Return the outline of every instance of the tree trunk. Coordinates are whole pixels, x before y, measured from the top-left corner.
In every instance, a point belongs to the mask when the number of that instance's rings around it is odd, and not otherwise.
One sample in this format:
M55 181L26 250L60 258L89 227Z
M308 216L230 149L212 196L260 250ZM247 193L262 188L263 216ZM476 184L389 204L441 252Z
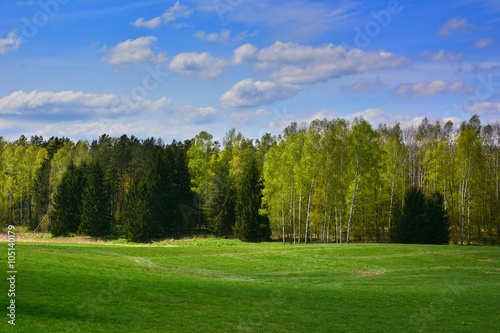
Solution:
M282 192L282 224L283 240L283 244L285 244L285 222L284 205L284 185L285 183L283 181Z
M351 206L349 219L348 223L347 236L347 243L350 243L350 232L353 214L353 211L356 197L358 184L358 170L356 170L355 179L354 189L353 193L353 197Z
M301 215L302 197L302 180L301 183L299 193L299 206L298 219L299 223L298 228L298 244L300 244L301 240Z
M293 218L292 216L293 222L293 244L296 244L296 228L295 211L295 199L296 193L294 185L293 186L293 209L292 207L293 214Z
M470 245L470 205L470 192L469 190L469 195L467 201L467 211L468 231L467 229L468 235L467 244Z
M331 208L330 206L328 219L327 232L327 243L329 243L330 236L331 220Z
M309 217L310 211L311 199L313 191L314 185L314 176L313 178L309 195L308 202L307 212L306 219L306 223L305 240L306 245L307 243L308 232L309 222ZM311 234L312 236L312 231Z
M340 210L339 214L340 218L340 222L339 243L342 244L343 223L343 181L343 156L341 159L340 184Z
M462 202L461 208L462 212L461 212L462 217L461 236L461 245L463 245L464 236L465 218L465 183L466 182L462 181L462 192L461 196Z

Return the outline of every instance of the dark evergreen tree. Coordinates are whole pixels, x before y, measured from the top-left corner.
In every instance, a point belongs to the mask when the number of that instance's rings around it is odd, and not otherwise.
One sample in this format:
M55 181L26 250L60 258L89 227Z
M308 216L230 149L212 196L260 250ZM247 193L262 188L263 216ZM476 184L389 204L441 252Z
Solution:
M433 193L427 197L427 209L428 225L429 227L426 236L425 243L432 244L449 244L450 237L450 233L449 228L450 226L447 213L444 207L444 198L442 194L438 192Z
M263 241L268 239L270 235L270 230L269 219L265 216L259 214L259 210L261 206L262 198L262 190L263 186L255 157L253 156L249 165L246 169L242 181L241 186L238 190L235 210L236 220L234 230L235 235L240 239L253 242Z
M173 140L172 144L165 151L173 150L175 163L171 172L174 171L174 204L175 212L173 224L175 230L189 232L189 226L196 224L194 211L193 204L194 193L191 190L191 178L189 173L187 152L191 145L191 140L187 140L183 142ZM192 215L193 220L189 219ZM189 210L188 214L185 213Z
M53 236L61 236L77 232L81 221L81 216L80 212L82 204L82 194L85 186L86 180L83 166L78 168L71 164L63 176L54 196L53 208L51 214L51 218L50 231Z
M158 153L154 153L148 163L143 179L145 190L145 196L147 200L148 208L149 237L155 239L163 237L172 230L173 204L173 196L171 174L167 168L166 160Z
M426 200L422 190L416 187L412 187L405 195L403 208L400 229L400 242L405 243L421 243L423 240L423 234L425 231L427 222L426 209Z
M128 239L135 241L144 241L150 239L157 239L165 236L172 231L173 227L172 222L175 210L174 201L174 195L172 183L172 175L169 171L165 160L160 153L154 153L149 160L146 169L142 178L136 180L131 188L127 197L125 224Z
M124 221L126 236L128 240L138 242L146 241L149 237L148 220L149 213L148 212L148 204L146 198L146 190L142 179L137 178L129 190L126 201Z
M207 205L210 218L210 228L212 232L219 236L229 237L232 233L236 218L235 213L235 192L228 175L224 172L220 172L215 176Z
M78 229L79 233L88 235L95 238L107 236L109 234L111 217L110 212L109 190L106 183L103 171L99 164L94 162L88 166L87 171L86 184L84 188L82 196L81 215L81 222Z
M50 202L50 159L45 159L42 163L41 167L36 171L33 190L33 209L34 211L30 223L30 229L35 230L43 219L48 217L47 215Z
M448 244L449 240L449 226L447 214L444 208L444 200L442 194L436 192L426 197L420 188L413 187L405 194L403 209L399 212L399 205L396 201L393 214L393 222L390 232L390 237L392 242L400 243L423 244Z
M403 243L402 236L402 230L401 232L402 225L401 220L402 222L402 203L400 198L395 194L393 205L391 217L392 222L389 231L389 238L392 243Z

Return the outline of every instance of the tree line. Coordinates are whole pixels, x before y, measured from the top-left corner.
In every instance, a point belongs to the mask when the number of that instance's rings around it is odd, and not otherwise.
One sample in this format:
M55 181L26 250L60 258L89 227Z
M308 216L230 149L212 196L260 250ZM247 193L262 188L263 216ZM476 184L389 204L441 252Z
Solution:
M478 116L474 115L470 120L459 124L437 122L432 124L426 117L419 125L380 125L377 129L361 117L350 122L345 119L316 120L308 125L292 123L278 136L267 134L260 139L246 138L232 128L220 143L204 130L191 140L166 144L160 139L151 138L142 140L124 135L118 138L103 135L91 142L52 137L48 141L36 135L29 140L23 136L11 143L0 138L0 217L3 223L25 225L35 231L49 231L55 235L84 234L96 237L107 236L126 237L131 240L142 241L193 232L209 232L221 236L257 241L273 238L292 243L327 242L366 242L405 241L401 235L402 220L409 216L405 211L406 196L418 190L411 199L421 203L420 211L428 212L423 220L429 222L442 205L451 243L497 243L500 235L499 167L500 161L500 127L499 123L482 126Z

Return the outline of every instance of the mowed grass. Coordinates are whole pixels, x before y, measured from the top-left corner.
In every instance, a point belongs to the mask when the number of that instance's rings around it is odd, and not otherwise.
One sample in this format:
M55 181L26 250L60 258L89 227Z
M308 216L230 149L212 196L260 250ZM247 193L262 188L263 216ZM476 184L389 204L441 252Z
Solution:
M0 285L4 307L0 332L236 332L500 332L500 247L440 246L372 244L344 244L284 245L276 243L250 244L232 240L201 239L144 245L74 244L63 243L17 242L16 327L7 324L8 285L5 278ZM2 242L1 261L6 276L7 266L7 242Z

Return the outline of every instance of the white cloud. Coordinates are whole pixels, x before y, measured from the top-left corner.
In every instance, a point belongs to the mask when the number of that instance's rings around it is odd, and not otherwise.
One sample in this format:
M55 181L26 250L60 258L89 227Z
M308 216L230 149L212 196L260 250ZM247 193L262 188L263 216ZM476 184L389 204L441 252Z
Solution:
M494 43L495 39L491 38L482 38L473 44L473 48L480 49L484 49L488 48Z
M212 107L205 107L194 105L185 105L178 107L174 108L174 112L172 116L168 120L169 125L176 125L185 123L198 124L204 124L209 123L214 121L216 116L221 112L217 109Z
M232 37L231 36L231 30L224 29L219 33L211 33L207 34L205 31L200 31L196 32L194 36L199 39L210 42L221 43L227 43L229 42L234 43L239 42L249 37L254 36L259 32L255 31L251 33L247 32L249 31L244 31Z
M270 75L278 82L284 84L298 84L324 81L342 76L381 69L388 69L399 68L408 64L409 60L404 57L396 57L391 53L382 50L378 51L365 52L359 49L348 51L343 47L330 44L317 47L301 45L297 43L276 41L273 45L259 50L251 44L245 44L235 49L233 58L229 60L214 58L208 53L183 53L176 56L172 61L170 65L171 70L187 75L194 74L206 79L212 79L220 75L222 69L228 66L247 63L253 63L255 70L264 70L275 69Z
M500 103L482 102L473 105L467 108L468 111L474 114L485 115L499 115L500 113Z
M237 111L232 113L229 117L231 120L237 123L246 123L254 120L261 117L266 117L272 114L272 112L266 109L256 109L258 110L242 111Z
M64 114L74 117L94 115L109 116L114 116L134 112L146 110L152 112L168 109L171 104L171 100L165 97L161 98L156 101L138 98L131 102L127 102L123 97L115 94L97 94L69 91L54 92L50 91L39 91L25 92L21 90L13 93L0 99L0 114L9 115L24 115L28 114L38 116L45 114L47 115Z
M399 85L396 89L394 96L401 97L413 98L420 97L427 97L434 96L441 93L446 92L453 92L472 93L475 89L472 87L467 85L460 81L458 82L450 83L446 81L440 80L436 80L431 82L427 82L407 83Z
M369 109L352 114L347 116L346 119L351 121L356 118L362 117L366 120L374 125L383 124L394 124L399 122L403 122L410 121L412 117L405 115L388 113L382 109L378 108L369 108Z
M466 19L461 19L457 17L454 17L443 25L438 32L439 37L440 36L447 36L451 34L456 32L463 33L469 32L474 30L477 29L477 26L468 22Z
M260 62L256 63L258 68L267 68L278 65L284 66L271 75L279 82L295 84L317 82L352 74L371 71L381 69L393 69L402 67L408 64L408 59L404 57L395 57L392 53L384 51L373 51L367 52L357 49L348 51L343 47L330 44L320 47L313 47L300 45L293 43L284 43L278 42L270 49L264 49L259 53L258 58Z
M18 1L17 4L19 6L28 6L33 4L34 2L32 0L29 0L25 1Z
M15 32L11 31L7 36L6 38L1 38L0 36L0 56L4 55L8 52L12 52L17 50L21 46L22 40L18 37L16 36Z
M30 92L18 91L0 99L0 129L5 137L15 139L22 133L28 136L36 134L46 136L67 136L76 140L83 139L93 139L105 133L112 136L119 136L125 133L129 135L133 134L141 138L154 137L166 139L189 139L202 130L212 131L218 128L220 111L214 107L194 105L173 106L170 98L163 97L156 100L144 99L138 99L131 101L122 96L114 94L97 94L69 91L54 92L50 91L34 91Z
M386 86L381 80L378 76L375 80L371 81L369 80L359 79L353 84L344 88L345 91L356 93L359 92L374 92L379 90Z
M292 98L303 88L295 85L284 85L279 83L267 81L254 81L251 79L245 79L232 86L230 90L223 94L220 99L222 106L226 108L238 108L253 107L261 105L271 104L277 101Z
M251 44L248 44L248 43L241 46L234 50L234 54L233 61L234 64L241 64L243 63L252 61L254 58L255 53L257 52L257 48Z
M187 18L191 16L194 11L186 6L181 4L178 0L173 6L168 9L160 16L145 21L142 17L131 23L133 25L136 27L142 27L152 29L159 27L162 23L168 23L174 21L179 18Z
M204 41L220 43L224 43L230 40L230 36L231 32L230 30L226 30L224 29L218 34L219 33L214 33L206 34L206 33L202 31L198 31L194 36L199 39Z
M448 52L443 49L442 49L436 53L428 52L423 52L423 55L428 56L431 61L434 62L446 62L453 63L462 60L464 53L457 53L453 51L448 51Z
M149 20L145 21L144 22L144 18L140 18L133 22L131 24L137 27L143 27L147 28L152 29L156 28L161 25L162 22L161 17L156 17Z
M169 65L170 70L185 75L195 75L204 80L212 80L219 76L224 68L230 65L228 61L212 57L208 52L200 53L193 52L191 53L182 53L175 56Z
M153 36L149 36L145 37L140 37L134 40L130 39L119 43L114 47L109 49L103 48L103 51L107 53L102 59L103 62L114 65L118 65L128 67L141 63L161 63L167 60L166 54L162 53L155 54L151 47L152 44L156 43L157 38Z

